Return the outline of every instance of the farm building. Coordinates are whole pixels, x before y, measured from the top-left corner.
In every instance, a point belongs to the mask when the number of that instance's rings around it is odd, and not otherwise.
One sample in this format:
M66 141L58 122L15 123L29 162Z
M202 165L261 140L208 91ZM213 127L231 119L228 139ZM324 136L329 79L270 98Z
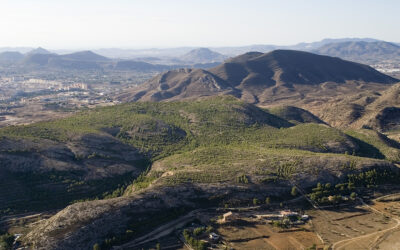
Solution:
M223 223L227 222L231 222L236 220L240 217L235 213L232 213L231 211L229 212L228 212L224 214L223 213L223 217L221 221Z

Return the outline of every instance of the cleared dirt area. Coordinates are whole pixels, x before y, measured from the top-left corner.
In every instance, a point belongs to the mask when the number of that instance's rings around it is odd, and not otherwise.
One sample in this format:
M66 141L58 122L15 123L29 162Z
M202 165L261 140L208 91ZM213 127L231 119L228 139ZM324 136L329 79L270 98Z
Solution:
M330 244L336 243L335 249L368 249L376 240L379 235L379 232L396 226L397 222L388 217L370 210L364 206L359 206L351 208L342 208L339 210L315 210L307 212L313 217L314 230L320 234L325 243ZM353 239L351 245L349 239ZM355 239L359 237L359 241ZM338 242L344 242L339 244Z
M385 249L394 250L400 249L400 200L399 202L400 195L398 194L387 198L382 200L389 200L392 198L397 201L382 202L376 201L370 206L375 209L384 214L385 214L398 221L399 226L398 226L392 230L389 230L380 236L377 240L373 245L373 249Z
M390 234L379 239L378 240L378 244L376 244L374 245L373 249L379 249L396 250L400 249L400 231L398 228L397 231L390 232Z
M304 249L310 247L314 244L318 246L322 246L322 243L314 232L306 231L310 228L307 225L285 231L285 230L277 228L265 223L255 222L251 220L241 219L241 220L232 224L223 224L218 227L218 232L223 238L225 242L227 242L228 246L234 249Z

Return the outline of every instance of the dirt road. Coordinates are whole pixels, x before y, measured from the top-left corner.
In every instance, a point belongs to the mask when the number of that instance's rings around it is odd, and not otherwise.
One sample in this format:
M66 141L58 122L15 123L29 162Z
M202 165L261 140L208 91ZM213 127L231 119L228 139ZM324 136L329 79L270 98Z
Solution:
M192 211L186 215L165 224L159 227L153 231L145 235L127 243L120 246L116 246L112 248L114 249L131 249L137 246L157 239L168 235L173 232L177 229L182 227L187 223L196 218L196 214L202 211L203 210L200 209Z
M337 242L332 245L332 249L337 250L342 249L346 249L346 245L347 246L351 244L359 245L359 249L367 249L366 247L372 246L378 241L380 237L393 230L400 228L400 220L397 218L392 217L390 218L396 221L396 225L390 228L365 235L360 236L340 241ZM382 215L387 216L387 215L365 203L361 198L360 201L364 206L368 208L374 212ZM372 243L367 244L370 246L365 246L365 241L364 244L359 241L368 239L372 238L374 238L373 239ZM357 249L352 246L351 249Z

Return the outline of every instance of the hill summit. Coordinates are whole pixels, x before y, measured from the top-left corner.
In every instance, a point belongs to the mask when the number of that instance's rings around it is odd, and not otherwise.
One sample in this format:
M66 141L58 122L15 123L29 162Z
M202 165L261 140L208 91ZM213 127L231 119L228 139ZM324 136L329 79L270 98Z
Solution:
M92 62L99 61L110 61L110 59L106 57L102 56L91 51L79 51L81 52L76 52L71 54L67 54L62 56L63 59L73 60L82 61L94 61Z
M52 54L51 52L41 47L37 47L39 48L34 49L27 53L27 55L42 54Z
M298 96L304 95L304 86L315 88L320 88L323 83L337 84L342 85L349 82L388 84L394 83L398 80L377 71L369 66L340 59L333 57L318 55L306 52L290 50L276 50L268 53L250 52L230 59L216 67L206 70L175 70L164 73L155 77L136 90L121 97L125 101L147 100L154 101L168 100L225 94L229 93L248 101L258 103L267 101L272 97L293 95Z
M196 63L203 63L220 62L224 61L227 57L217 52L211 50L207 48L200 48L192 50L191 51L181 57L182 60L187 62Z

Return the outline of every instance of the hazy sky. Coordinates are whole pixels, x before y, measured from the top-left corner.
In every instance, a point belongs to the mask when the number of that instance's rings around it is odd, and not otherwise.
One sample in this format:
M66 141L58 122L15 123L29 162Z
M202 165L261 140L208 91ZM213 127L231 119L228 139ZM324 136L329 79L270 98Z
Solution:
M69 48L67 49L112 47L129 48L190 46L230 46L256 44L273 44L288 45L304 41L309 42L327 38L356 37L370 37L400 43L400 0L275 0L125 0L0 0L0 46L40 46L52 49Z

